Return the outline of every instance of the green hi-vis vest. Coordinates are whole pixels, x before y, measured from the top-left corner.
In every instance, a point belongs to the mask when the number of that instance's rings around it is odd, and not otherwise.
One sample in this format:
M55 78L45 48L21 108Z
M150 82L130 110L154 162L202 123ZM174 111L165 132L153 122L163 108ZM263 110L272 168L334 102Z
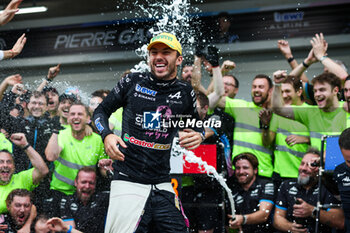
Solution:
M30 168L32 169L25 170L16 174L13 174L9 183L5 185L0 185L0 214L6 213L8 212L6 204L6 199L9 193L15 189L26 189L30 191L31 191L38 186L33 184L33 174L34 168Z
M311 146L316 148L321 151L322 141L322 136L325 135L331 136L334 135L340 135L342 131L346 128L346 112L340 107L334 111L330 112L325 112L320 109L316 106L311 105L306 107L304 106L292 106L294 113L295 120L299 121L307 127L309 131L310 135Z
M113 113L111 115L109 119L109 122L114 125L113 131L117 136L121 136L122 128L122 120L123 108L119 108Z
M349 128L350 126L350 113L346 113L346 128Z
M281 177L286 178L298 178L298 170L302 159L305 153L308 149L309 145L305 143L301 144L296 144L290 147L286 142L287 137L291 135L295 135L309 137L309 132L306 126L299 122L282 117L274 114L274 118L270 125L270 130L276 133L274 149L274 172L278 173Z
M225 112L234 117L235 121L235 125L233 143L232 159L239 154L245 152L249 152L255 155L259 161L258 174L267 177L271 177L273 172L272 157L272 150L263 146L260 126L259 125L259 112L262 108L257 106L252 102L248 102L244 100L234 99L227 97L226 98Z
M6 150L10 152L11 153L13 153L13 147L11 142L7 139L3 133L0 133L0 150Z
M54 163L55 168L52 176L52 180L50 186L51 189L57 190L71 196L75 192L74 181L75 178L79 169L85 166L95 168L99 160L107 157L104 152L104 146L102 140L100 136L94 133L90 136L86 136L80 141L74 138L72 135L71 127L60 131L58 137L58 144L62 149L58 159Z

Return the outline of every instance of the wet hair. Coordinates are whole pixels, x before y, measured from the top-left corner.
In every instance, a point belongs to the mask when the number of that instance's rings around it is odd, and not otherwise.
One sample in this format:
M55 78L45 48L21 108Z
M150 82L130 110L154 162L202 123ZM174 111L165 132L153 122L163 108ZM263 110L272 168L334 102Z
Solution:
M238 80L234 75L230 74L227 74L222 76L226 76L231 77L235 80L235 87L238 88L239 88L239 81Z
M339 90L341 90L341 82L340 78L335 75L332 73L323 73L311 80L312 85L315 85L315 83L322 83L320 84L326 83L330 84L333 90L336 87L338 87Z
M302 81L299 77L295 76L288 75L284 81L282 82L284 83L291 84L293 87L295 91L303 90L303 85Z
M252 166L254 170L258 168L259 163L257 158L254 154L247 152L243 152L245 153L238 154L233 160L232 164L235 166L238 161L239 160L240 160L244 159L249 161Z
M45 214L41 214L37 215L35 219L33 221L31 225L31 232L35 232L35 226L37 222L41 221L46 223L49 219L49 217Z
M320 157L321 153L318 149L313 147L309 147L305 154L304 153L304 157L306 154L312 154L316 155Z
M259 74L255 76L253 80L253 81L257 79L263 79L267 80L269 88L270 90L273 86L272 80L266 75L264 74Z
M76 102L77 100L77 98L75 94L71 93L64 93L60 95L59 98L59 102L61 102L66 99L68 99L72 101L72 103Z
M93 97L99 97L103 99L105 99L105 98L110 92L110 90L108 90L100 89L95 91L90 95Z
M121 77L123 78L123 77L127 76L127 75L132 73L131 70L128 69L124 71Z
M33 193L25 189L15 189L11 191L8 195L6 199L6 205L9 206L10 206L13 201L13 200L15 196L26 197L28 196L30 199L31 204L33 199L32 194Z
M97 175L96 170L95 168L85 166L85 167L80 168L77 173L75 180L78 180L79 173L81 172L94 173L96 175Z
M199 102L201 108L202 108L207 105L209 106L209 100L207 96L203 93L201 92L199 92L195 95L197 95L197 99Z
M348 128L344 130L341 134L338 141L339 143L339 147L342 149L350 150L350 128Z
M59 94L56 88L55 88L51 86L45 86L42 91L46 96L47 92L52 92L57 94L58 96Z
M45 94L44 92L37 91L33 91L30 96L29 98L29 102L30 102L30 98L34 97L35 98L39 98L44 97L46 101L46 106L47 104L49 99Z
M9 154L11 157L12 158L13 158L13 154L9 151L6 149L1 149L0 152L1 154L1 152ZM13 162L14 162L14 161L13 160Z
M83 106L87 115L87 116L91 116L89 110L89 108L83 103L79 101L75 101L77 102L73 102L69 109L69 112L71 107L76 105L81 106Z
M345 82L350 80L350 74L345 80Z

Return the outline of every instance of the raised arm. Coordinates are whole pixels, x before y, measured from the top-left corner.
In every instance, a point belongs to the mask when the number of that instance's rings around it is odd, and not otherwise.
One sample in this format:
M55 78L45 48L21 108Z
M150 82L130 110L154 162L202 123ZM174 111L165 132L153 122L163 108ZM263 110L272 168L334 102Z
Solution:
M17 74L13 75L6 77L0 85L0 102L3 98L3 95L6 90L8 87L9 86L14 86L16 84L22 83L22 79L21 75Z
M43 79L42 83L38 86L37 91L42 91L44 88L46 86L53 81L55 77L59 74L60 70L60 64L57 65L49 68L47 76L45 79Z
M201 76L202 78L201 69L201 62L202 60L200 56L195 55L194 62L193 70L192 73L191 84L195 92L201 92L205 94L207 94L207 91L201 83Z
M207 58L208 62L212 65L213 79L213 84L214 92L213 92L208 95L209 103L209 109L214 109L217 105L223 95L224 95L225 91L224 89L221 70L219 66L219 50L214 46L209 46L208 49L208 53Z
M46 176L48 174L49 170L41 156L38 153L27 141L26 136L22 133L13 133L10 138L13 143L23 149L27 155L34 168L33 174L32 176L33 182L34 184L38 184L42 178Z
M230 60L225 60L221 66L221 72L224 77L227 74L236 67L236 66L235 62L234 62Z
M272 117L272 113L271 110L266 109L262 109L259 113L259 117L261 126L261 133L263 145L266 147L272 147L274 143L275 139L276 133L270 130L270 122Z
M1 51L2 53L2 59L8 59L13 58L21 53L22 50L26 42L26 39L25 34L22 34L21 38L20 36L19 38L13 47L9 50Z
M236 67L236 65L233 61L227 60L225 60L221 66L221 72L222 76L225 76L227 74ZM208 89L208 94L212 93L213 91L214 93L214 80L212 79L209 85L207 91ZM213 74L213 69L212 72Z
M288 106L284 106L281 90L281 84L285 78L287 74L286 75L286 71L279 70L279 71L274 72L273 76L274 78L275 85L274 86L272 97L272 108L273 112L284 117L286 117L294 120L294 113L292 108Z
M309 52L308 56L304 60L304 61L292 70L289 75L294 76L300 77L303 72L311 65L317 61L316 56L315 58L313 50L312 48Z
M58 159L59 155L62 150L62 149L58 144L58 135L55 131L51 136L45 150L46 159L49 161L54 161Z
M342 82L342 85L344 85L345 80L348 76L348 73L338 64L331 59L331 58L327 57L327 53L326 53L328 45L327 44L322 33L315 35L310 42L313 48L314 54L318 61L320 61L324 67L328 69L328 71L334 74L340 78Z
M292 70L298 66L298 64L292 53L290 46L288 42L289 41L283 40L278 40L278 47L280 51L285 58L288 62ZM300 78L303 82L307 82L309 81L305 73L301 73Z
M0 15L0 24L1 26L6 24L10 21L11 21L15 14L15 13L19 11L18 7L22 1L23 0L12 0L3 11Z

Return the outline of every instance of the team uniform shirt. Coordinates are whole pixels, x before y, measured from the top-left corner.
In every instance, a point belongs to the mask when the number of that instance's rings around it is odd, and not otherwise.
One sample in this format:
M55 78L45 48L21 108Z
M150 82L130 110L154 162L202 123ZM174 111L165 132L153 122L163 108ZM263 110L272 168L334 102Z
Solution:
M295 120L300 122L305 125L309 129L310 135L311 146L321 150L321 137L324 135L340 135L342 131L346 128L346 120L345 122L346 116L345 111L340 107L335 110L331 112L325 112L318 108L318 106L313 106L311 105L306 108L302 106L292 106L294 114Z
M235 205L236 214L245 215L253 213L259 210L259 206L261 202L266 202L270 203L274 205L275 196L274 189L274 184L264 179L256 178L256 179L249 189L246 191L237 183L232 182L233 179L229 180L228 183L229 188L231 189ZM242 226L243 232L269 232L272 230L271 225L271 219L270 217L265 223L250 225L247 224ZM230 209L228 213L232 213Z
M76 229L82 232L87 233L92 233L103 232L104 229L105 219L107 212L109 201L109 192L101 192L92 195L87 205L84 205L78 198L76 193L70 196L67 196L61 199L60 206L60 214L61 218L65 221L75 221Z
M309 204L313 206L317 206L317 197L319 190L318 185L314 186L314 187L307 190L298 184L297 181L284 181L280 186L276 201L276 208L281 209L286 211L286 219L291 222L296 219L293 216L293 206L295 203L296 198L300 198ZM340 202L322 185L320 198L320 202L322 205L327 204L340 204ZM303 225L311 232L315 232L315 219L310 216L310 217L303 219ZM320 224L320 232L331 232L331 228L323 224Z
M300 136L309 137L309 132L306 126L297 121L292 120L279 116L275 114L273 120L270 124L270 130L276 133L274 149L274 172L278 173L282 178L298 178L298 169L300 165L302 159L309 146L307 143L299 143L292 146L288 145L285 140L288 136L292 135L296 135Z
M213 110L209 109L207 113L209 115L215 115L219 117L221 122L222 122L222 126L221 129L223 134L225 134L229 141L230 148L232 149L233 143L233 135L235 124L235 120L232 116L225 112L224 111L224 110L220 108L216 108Z
M155 184L170 181L169 173L170 171L170 151L173 140L180 127L187 128L192 128L197 131L203 132L203 127L188 123L195 123L199 117L196 111L196 98L195 93L189 84L175 78L172 80L159 80L150 73L131 73L120 80L111 92L97 108L94 113L94 122L103 139L109 134L114 133L109 129L108 122L109 116L118 108L123 107L122 126L122 137L128 148L119 147L119 149L125 156L125 161L115 161L113 165L115 171L115 179L118 179L118 172L128 177L129 180L145 184Z
M12 153L13 147L11 142L7 139L3 133L0 133L0 150L7 150L11 153Z
M32 177L34 168L15 174L13 174L9 183L5 185L0 185L0 213L4 213L8 211L5 202L8 195L12 190L17 189L26 189L30 191L31 191L37 186L33 184L33 180Z
M39 117L36 117L30 116L26 118L26 123L25 127L27 139L29 144L40 154L48 166L48 162L46 159L45 154L45 150L49 140L52 134L52 130L58 128L57 123L55 121L48 117L44 116L37 118Z
M336 167L333 174L333 178L337 184L340 193L342 205L342 209L344 210L346 231L350 229L350 169L346 164L345 162Z
M67 195L71 195L75 192L74 181L75 178L79 169L85 166L95 168L99 160L103 159L108 157L104 154L104 146L100 136L97 134L93 133L89 136L85 136L82 140L78 140L73 137L71 127L66 128L68 129L60 130L58 136L58 144L62 149L58 158L54 163L54 171L52 176L52 180L50 185L50 189L56 190L64 193Z
M232 159L239 154L245 152L249 152L255 155L259 162L258 173L260 176L271 177L273 172L272 156L273 152L270 148L264 147L262 142L261 131L259 123L259 113L262 108L256 105L252 102L248 102L244 100L236 99L232 99L226 96L226 101L225 112L232 116L235 119L234 138L233 142ZM275 117L273 115L272 119Z

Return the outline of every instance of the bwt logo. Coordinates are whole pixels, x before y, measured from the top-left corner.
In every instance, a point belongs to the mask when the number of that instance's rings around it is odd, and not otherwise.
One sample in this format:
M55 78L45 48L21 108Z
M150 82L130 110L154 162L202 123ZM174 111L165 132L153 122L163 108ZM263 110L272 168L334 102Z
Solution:
M291 12L283 13L275 12L274 15L274 21L277 22L286 22L297 21L301 21L303 20L304 12Z
M147 95L154 96L157 94L157 91L152 90L141 86L138 84L136 84L135 90L138 92L142 93Z
M161 123L161 113L157 112L144 112L143 117L143 128L146 129L160 129Z

